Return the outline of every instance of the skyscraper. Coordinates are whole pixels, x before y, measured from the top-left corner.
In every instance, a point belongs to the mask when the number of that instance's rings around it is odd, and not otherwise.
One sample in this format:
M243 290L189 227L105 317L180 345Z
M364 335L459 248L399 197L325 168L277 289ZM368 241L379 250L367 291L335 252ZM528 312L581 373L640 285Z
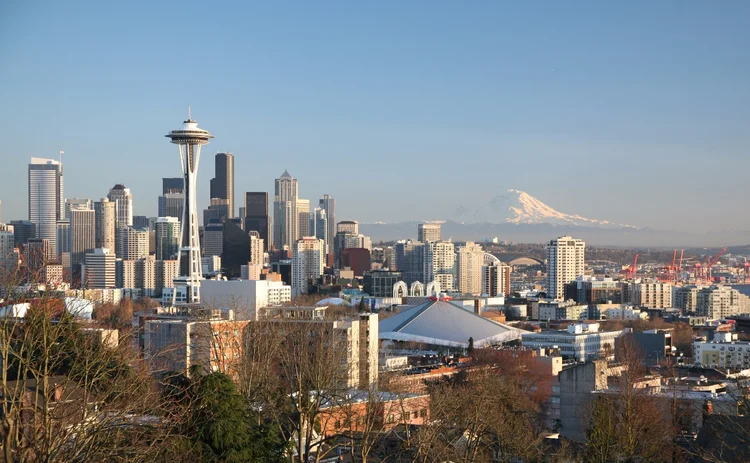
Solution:
M36 226L36 237L48 240L51 249L49 258L54 258L57 252L56 247L56 222L64 217L63 175L62 164L58 161L40 158L31 158L31 162L28 167L28 192L29 220Z
M158 197L158 217L174 217L179 220L183 216L184 198L184 193L180 192L170 192Z
M226 200L227 210L227 217L231 218L234 217L234 156L230 153L217 153L215 156L215 177L210 180L210 199L222 199Z
M584 274L584 264L585 244L582 240L573 238L569 236L563 236L549 242L547 246L547 293L548 297L556 299L563 299L565 285L576 279L579 276Z
M264 250L268 251L271 241L270 222L268 202L268 193L264 192L245 192L245 232L257 231L264 244Z
M301 237L311 236L310 229L310 201L306 199L297 199L298 223L298 237L303 238Z
M171 260L176 258L179 249L180 229L180 225L179 220L175 217L159 217L156 222L155 227L155 248L156 260Z
M163 190L162 194L165 195L171 193L184 193L184 179L181 177L177 177L175 178L163 178L162 181L163 186Z
M181 128L173 131L166 135L174 144L178 144L184 176L185 198L184 214L181 223L181 242L178 257L178 276L174 278L174 291L172 291L172 304L188 305L200 303L200 282L202 278L200 245L199 236L199 226L196 197L197 173L201 147L214 137L207 131L199 128L197 122L193 121L189 116Z
M65 217L68 218L70 210L78 210L82 209L84 210L93 208L93 204L91 199L85 198L66 198L65 201Z
M148 257L149 253L149 230L146 228L128 227L121 230L120 236L121 243L119 243L120 248L122 251L122 256L117 256L125 260L136 260Z
M94 203L96 235L95 243L97 248L102 248L109 249L114 256L116 248L115 223L116 225L116 203L106 198L102 198L101 200Z
M116 184L109 192L107 198L111 201L115 203L115 209L116 213L115 222L116 246L122 243L121 234L124 230L133 225L133 212L132 195L129 189L121 184ZM121 248L116 248L116 253L117 257L122 257L123 251Z
M249 262L255 265L264 265L264 244L262 239L257 231L252 231L248 233L250 240L250 258Z
M15 246L19 248L26 244L29 239L36 237L36 225L28 220L13 220L9 223L14 226ZM47 251L54 255L56 250L54 249Z
M297 208L298 190L298 182L285 170L283 174L275 182L274 211L274 245L277 249L281 249L285 246L293 247L297 240L299 231L298 224L298 212Z
M296 242L293 249L292 270L292 295L295 297L303 294L307 294L309 287L309 282L318 278L323 274L324 266L324 242L316 238L309 237L305 237Z
M61 260L64 253L70 253L70 219L62 219L57 221L56 226L56 242L57 244L55 252L56 252L55 259Z
M356 234L355 235L359 233L358 225L358 221L341 221L336 224L336 234L341 232L346 233Z
M95 247L95 212L91 209L74 209L70 211L70 271L75 283L80 276L81 265L84 263L85 253L92 252Z
M424 242L441 241L441 223L419 223L418 226L418 242Z
M328 248L329 253L333 247L333 243L336 233L336 212L335 199L331 196L325 193L319 201L319 207L325 210L325 214L327 223L327 232L324 239Z
M318 207L311 213L310 220L310 236L313 236L324 241L326 245L326 252L330 252L331 247L327 238L329 230L327 217L325 209Z
M484 252L479 244L467 240L464 246L458 248L457 256L456 273L457 289L459 293L475 296L481 295L482 289L482 267L484 263Z
M425 274L423 282L428 283L432 281L437 281L440 287L441 291L449 292L454 290L456 254L454 244L449 241L430 241L425 242L423 249L425 253Z

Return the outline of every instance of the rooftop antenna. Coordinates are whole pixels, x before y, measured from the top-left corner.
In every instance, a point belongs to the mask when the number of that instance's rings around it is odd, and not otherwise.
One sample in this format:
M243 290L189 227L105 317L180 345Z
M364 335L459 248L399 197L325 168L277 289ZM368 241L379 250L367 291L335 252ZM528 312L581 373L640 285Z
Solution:
M60 149L62 150L59 150L59 163L62 164L62 155L64 154L64 150Z
M188 120L192 120L191 113L191 107L189 104L188 109Z

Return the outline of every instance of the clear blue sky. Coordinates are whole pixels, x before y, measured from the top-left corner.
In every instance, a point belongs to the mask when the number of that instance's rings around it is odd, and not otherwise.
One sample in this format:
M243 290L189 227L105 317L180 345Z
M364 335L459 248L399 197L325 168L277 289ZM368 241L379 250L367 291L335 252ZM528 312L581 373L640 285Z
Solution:
M0 192L4 220L26 217L26 165L31 156L56 157L59 149L65 149L66 196L100 198L117 182L132 188L137 215L155 215L161 177L179 175L177 149L162 136L179 125L190 103L194 117L217 138L205 149L200 171L199 208L205 207L215 151L235 153L237 204L246 190L273 190L273 180L286 169L300 181L300 195L315 202L324 192L337 197L340 219L395 221L444 218L461 205L480 203L506 187L522 189L564 212L654 228L690 230L750 229L748 173L750 162L750 1L556 1L202 2L130 1L52 2L11 0L0 3L0 120L6 136L0 150Z

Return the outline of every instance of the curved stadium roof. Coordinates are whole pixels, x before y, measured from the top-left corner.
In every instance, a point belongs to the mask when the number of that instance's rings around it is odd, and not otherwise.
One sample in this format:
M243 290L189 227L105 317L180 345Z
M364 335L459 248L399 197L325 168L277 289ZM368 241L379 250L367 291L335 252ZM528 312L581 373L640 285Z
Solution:
M427 302L406 310L379 322L379 339L384 340L411 342L418 342L435 345L459 347L467 347L469 337L473 338L475 347L480 347L519 339L525 331L487 319L447 301L438 300Z

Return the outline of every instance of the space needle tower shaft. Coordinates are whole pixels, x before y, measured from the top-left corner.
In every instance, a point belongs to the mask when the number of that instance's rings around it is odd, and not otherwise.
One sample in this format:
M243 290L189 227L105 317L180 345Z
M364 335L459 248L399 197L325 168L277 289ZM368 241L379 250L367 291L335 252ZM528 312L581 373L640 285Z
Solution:
M196 305L200 303L200 283L202 279L201 258L197 201L197 178L200 155L202 145L208 144L213 136L207 131L199 128L197 122L192 120L190 114L188 119L183 122L183 126L179 129L171 131L166 137L170 138L171 142L178 145L182 169L184 176L184 200L183 215L181 219L181 237L178 258L178 274L174 279L174 288L172 294L172 304L176 306L185 306Z

